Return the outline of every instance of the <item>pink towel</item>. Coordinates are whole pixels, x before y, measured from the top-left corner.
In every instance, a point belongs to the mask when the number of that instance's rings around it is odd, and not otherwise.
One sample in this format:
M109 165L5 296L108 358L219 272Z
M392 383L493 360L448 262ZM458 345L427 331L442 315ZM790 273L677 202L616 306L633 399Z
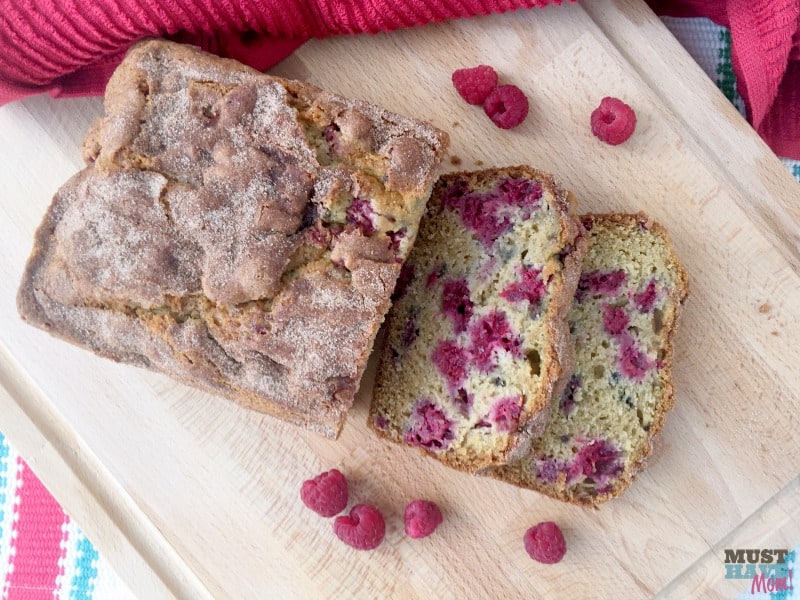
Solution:
M732 62L740 95L744 98L751 124L778 155L800 160L800 0L647 0L658 14L680 17L704 16L731 30L732 48Z
M361 32L373 33L460 17L561 3L561 0L0 0L0 104L43 92L58 96L101 94L111 73L131 43L145 36L163 36L198 45L214 53L233 58L262 70L278 62L309 38Z
M0 0L0 104L45 91L55 96L102 94L106 81L128 47L140 37L161 35L198 45L213 52L236 59L262 70L284 58L307 39L339 34L386 31L446 19L561 3L555 0ZM750 122L779 155L800 159L800 0L648 0L658 13L676 16L706 16L731 29L734 67L740 92L746 102Z

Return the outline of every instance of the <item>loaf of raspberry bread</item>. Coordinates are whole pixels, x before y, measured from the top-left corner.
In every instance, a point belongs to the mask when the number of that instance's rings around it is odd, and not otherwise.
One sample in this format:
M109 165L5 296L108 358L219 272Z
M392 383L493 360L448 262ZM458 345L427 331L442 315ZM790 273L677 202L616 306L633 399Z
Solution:
M365 102L339 97L308 84L272 77L183 45L147 40L132 48L106 87L105 115L92 127L84 143L85 168L59 189L38 231L18 297L18 308L26 321L108 358L162 371L178 380L333 437L338 434L353 399L404 259L411 248L447 142L447 135L427 123L397 115Z
M674 404L671 374L673 343L679 309L688 292L687 276L674 252L665 229L642 214L632 215L587 215L582 219L591 241L569 318L570 328L575 340L575 367L553 405L550 419L543 435L534 440L529 455L515 463L488 471L494 476L572 503L597 505L623 492L642 468L651 451L652 440L662 427L666 414Z
M531 437L542 433L556 381L571 365L571 349L566 318L577 282L586 239L578 219L573 214L574 200L545 173L522 166L442 176L435 186L416 243L398 283L388 322L388 334L381 358L371 407L370 424L378 433L394 441L417 446L454 468L471 471L503 463L525 453Z

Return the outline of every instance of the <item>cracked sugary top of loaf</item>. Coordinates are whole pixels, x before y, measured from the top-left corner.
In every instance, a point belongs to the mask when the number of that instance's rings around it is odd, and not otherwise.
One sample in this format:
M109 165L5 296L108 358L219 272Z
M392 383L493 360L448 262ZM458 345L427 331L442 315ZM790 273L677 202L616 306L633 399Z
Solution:
M104 116L91 127L82 147L87 167L59 189L38 234L19 297L20 312L29 321L106 356L161 370L181 380L330 435L337 435L355 393L377 330L385 314L400 266L412 247L422 213L448 141L445 134L425 122L407 118L362 101L343 98L305 83L272 77L180 44L151 40L134 45L107 85Z

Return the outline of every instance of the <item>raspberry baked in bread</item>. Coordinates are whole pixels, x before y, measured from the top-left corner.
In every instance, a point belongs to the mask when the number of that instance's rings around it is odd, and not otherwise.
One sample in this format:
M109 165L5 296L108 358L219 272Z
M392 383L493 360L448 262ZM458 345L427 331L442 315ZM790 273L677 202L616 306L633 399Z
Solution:
M240 404L336 437L351 405L377 331L387 311L394 284L413 241L448 140L446 134L426 123L397 115L370 104L333 95L308 84L267 76L233 61L220 59L186 46L160 41L147 41L134 46L107 85L104 116L92 127L83 145L87 167L59 189L39 229L18 296L19 312L28 322L106 357L161 371L181 381L235 400Z
M653 438L661 429L666 415L674 403L671 375L673 343L679 309L688 292L687 276L674 252L665 230L646 215L587 215L582 219L591 241L569 319L570 328L575 340L575 367L559 397L554 400L551 416L543 435L534 441L529 455L519 462L488 471L494 476L569 502L597 505L621 493L643 467L650 452Z
M565 320L577 282L585 241L582 227L573 213L573 200L548 174L523 166L443 175L434 187L416 244L401 275L390 314L387 338L381 357L371 408L370 424L378 433L395 441L417 446L449 465L469 472L503 463L525 452L530 437L542 433L555 383L571 363L570 341Z

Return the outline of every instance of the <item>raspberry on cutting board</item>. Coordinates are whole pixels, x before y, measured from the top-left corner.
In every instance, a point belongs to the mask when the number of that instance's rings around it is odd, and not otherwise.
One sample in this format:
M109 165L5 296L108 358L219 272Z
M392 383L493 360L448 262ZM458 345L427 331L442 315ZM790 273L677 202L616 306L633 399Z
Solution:
M301 488L301 499L306 506L323 517L331 517L339 513L346 508L348 500L348 486L347 481L343 474L335 468L319 475L313 479L304 481Z
M427 537L433 533L443 521L443 516L437 504L421 499L417 499L408 504L404 511L404 526L406 534L410 537L416 539Z
M495 70L490 66L480 65L473 68L457 69L451 76L453 84L456 90L463 99L470 104L477 105L482 105L491 92L498 86L498 76Z
M516 85L503 85L495 88L488 96L483 105L486 114L496 126L502 129L511 129L523 122L529 112L529 102L524 93Z
M333 525L335 535L347 545L358 550L371 550L378 547L384 539L385 533L385 521L383 516L377 508L368 504L358 504L353 507L348 515L342 515L336 518Z
M597 108L591 113L591 128L594 135L602 141L610 145L618 145L629 139L635 130L637 121L636 114L630 106L617 98L611 97L604 97Z
M533 559L544 564L554 564L560 562L566 552L566 543L563 535L557 524L551 521L539 523L535 526L528 529L524 535L523 540L526 551Z

